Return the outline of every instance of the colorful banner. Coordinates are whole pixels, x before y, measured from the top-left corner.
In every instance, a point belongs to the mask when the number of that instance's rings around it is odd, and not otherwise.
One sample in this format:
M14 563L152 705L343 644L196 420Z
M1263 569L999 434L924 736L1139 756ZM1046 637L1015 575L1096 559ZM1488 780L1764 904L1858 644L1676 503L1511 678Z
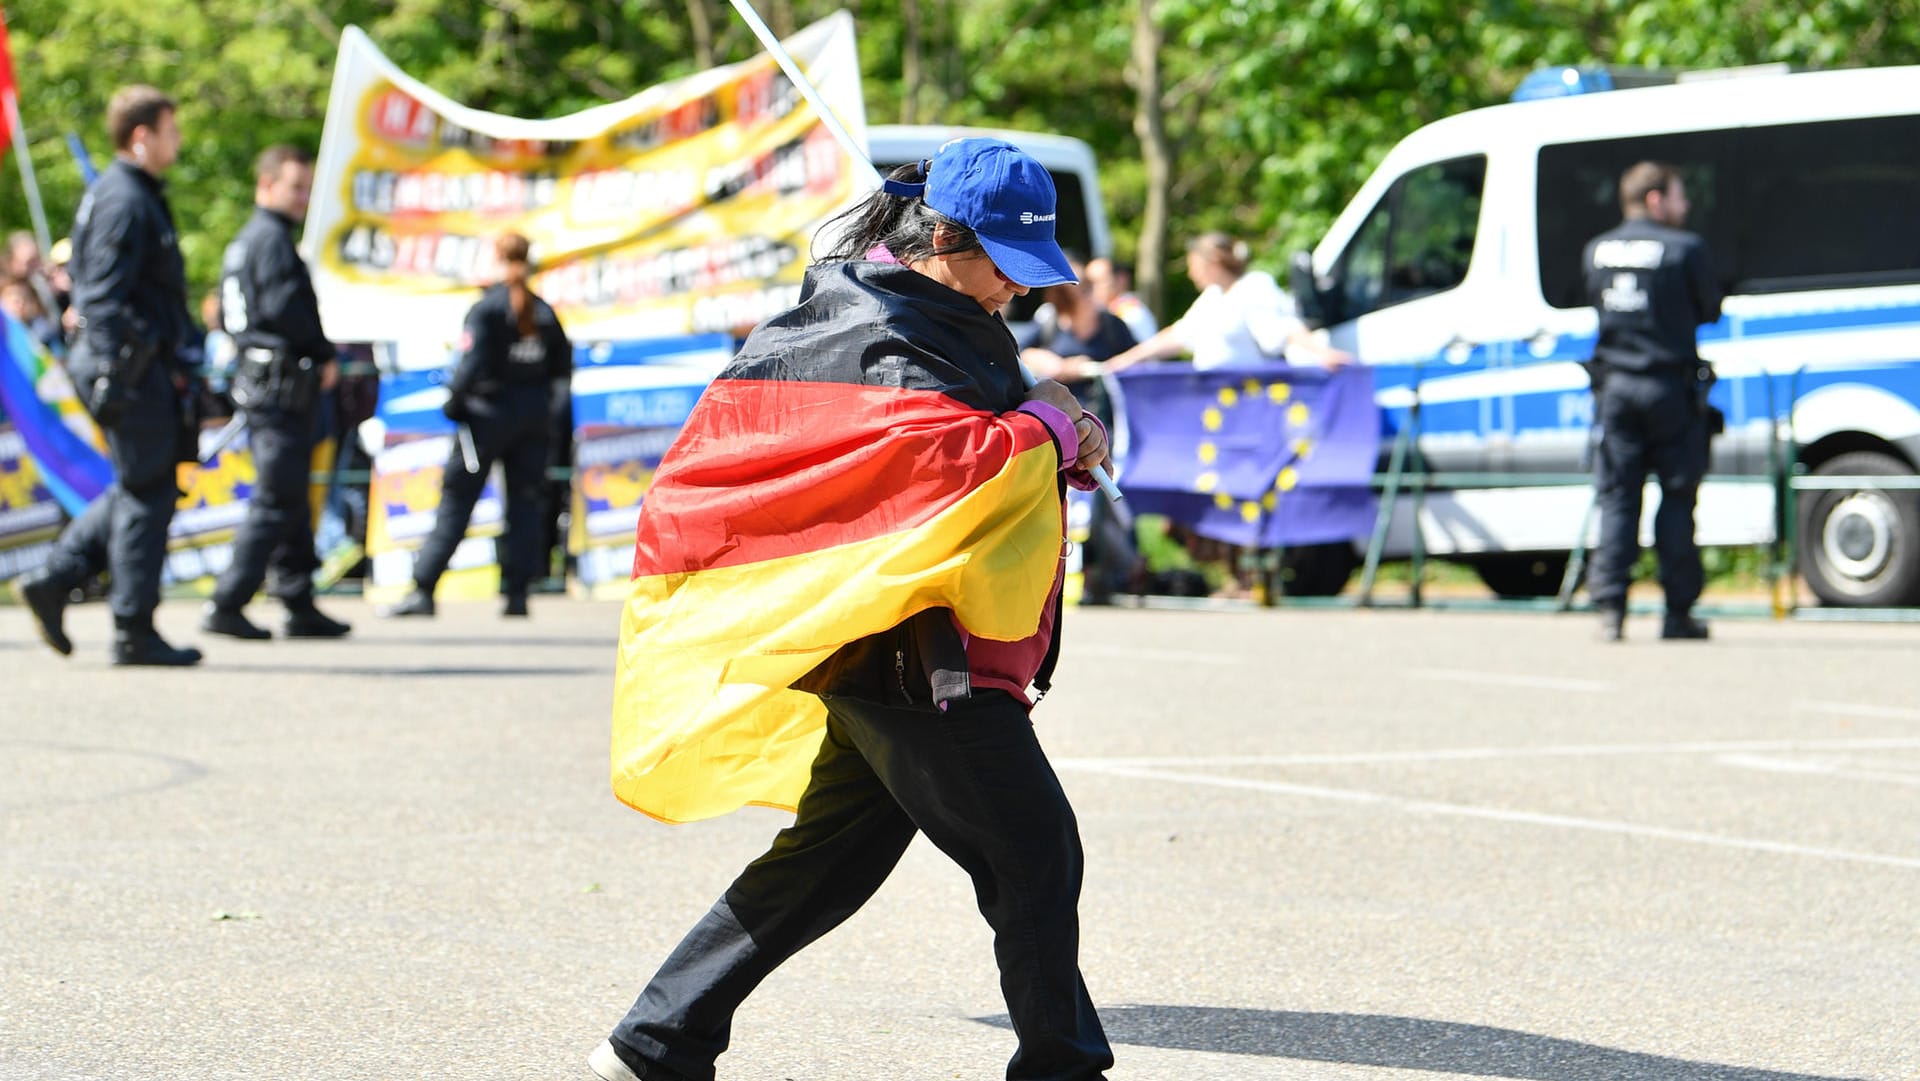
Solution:
M1119 483L1133 512L1164 515L1201 535L1232 544L1263 547L1331 542L1366 536L1374 522L1378 503L1370 485L1377 459L1380 430L1371 369L1357 365L1333 371L1272 365L1217 368L1203 372L1183 363L1136 367L1120 375L1131 442Z
M112 469L104 451L105 441L81 403L66 372L13 316L0 312L0 376L0 407L38 466L39 481L68 514L74 517L112 482Z
M249 500L259 478L244 429L208 461L201 465L183 464L177 468L177 485L181 493L169 530L165 582L192 585L202 594L211 593L214 580L231 562L236 531L247 516ZM205 456L218 439L226 419L206 421L199 434L199 453Z
M576 450L568 546L575 563L575 581L580 592L598 599L622 599L629 591L638 512L655 470L708 383L733 354L731 337L717 334L599 346L587 352L571 378Z
M414 557L433 526L438 511L443 472L456 449L456 427L439 411L447 396L440 371L396 373L382 376L375 428L377 450L373 455L366 548L372 566L365 596L382 604L397 601L413 588ZM494 540L504 529L503 483L497 462L475 504L463 541L456 548L435 595L441 599L483 599L499 594L500 578Z
M25 442L10 424L0 421L0 580L5 580L35 569L45 562L51 542L66 520L60 505L44 482L34 460L28 455Z
M396 341L431 333L451 342L477 287L500 277L490 241L508 228L528 235L540 268L532 288L552 304L575 341L626 340L736 330L793 305L816 227L864 193L866 181L769 56L757 58L651 88L632 98L553 120L519 120L462 107L401 72L355 27L342 34L303 247L311 264L328 335L336 341ZM846 127L864 140L865 124L852 17L842 11L797 33L787 44Z

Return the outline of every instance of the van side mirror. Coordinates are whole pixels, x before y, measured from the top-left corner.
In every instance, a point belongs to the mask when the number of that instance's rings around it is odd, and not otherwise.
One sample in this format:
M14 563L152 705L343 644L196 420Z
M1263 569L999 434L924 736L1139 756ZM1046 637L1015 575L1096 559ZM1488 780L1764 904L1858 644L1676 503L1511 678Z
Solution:
M1321 290L1314 274L1311 252L1299 249L1289 259L1288 287L1300 318L1310 327L1316 329L1327 325L1337 318L1331 296Z

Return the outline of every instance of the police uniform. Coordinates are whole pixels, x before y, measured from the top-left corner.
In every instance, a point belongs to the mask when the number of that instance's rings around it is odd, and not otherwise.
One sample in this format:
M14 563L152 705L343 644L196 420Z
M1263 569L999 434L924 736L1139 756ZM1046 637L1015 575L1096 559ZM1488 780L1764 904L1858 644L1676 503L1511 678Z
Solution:
M239 611L263 584L287 607L286 633L291 637L334 637L347 633L348 625L326 618L314 606L312 576L318 565L312 529L309 475L323 366L334 359L336 349L324 334L310 273L295 248L293 218L259 206L223 254L221 295L223 321L237 351L231 389L232 401L244 412L256 477L246 519L236 534L232 560L216 586L202 626L207 631L245 638L268 638L271 634L247 621Z
M505 537L501 572L510 614L524 614L525 596L541 565L543 489L552 446L550 431L556 396L565 393L572 368L572 346L550 305L529 293L532 330L523 336L511 310L508 285L491 286L467 315L463 331L461 355L448 381L447 415L469 431L479 468L469 472L457 440L443 473L441 497L433 529L421 547L414 566L415 594L390 612L398 615L431 614L431 596L465 530L493 461L503 462L506 491Z
M1665 637L1705 637L1705 630L1689 614L1703 587L1702 567L1694 536L1694 511L1699 485L1708 468L1710 435L1704 393L1712 378L1696 352L1696 327L1719 320L1722 298L1707 248L1698 235L1645 219L1632 219L1588 242L1584 255L1588 295L1599 316L1599 334L1592 362L1600 436L1596 457L1596 486L1602 528L1590 571L1589 592L1610 637L1617 636L1632 568L1638 558L1643 486L1650 471L1658 478L1662 494L1654 522L1655 544L1666 603Z
M73 228L70 272L81 325L67 366L81 395L106 435L115 481L59 536L43 569L18 587L48 643L64 655L72 649L61 627L61 612L69 593L103 571L111 570L109 603L115 622L114 663L187 666L201 659L198 650L172 648L154 632L153 613L159 603L167 535L177 499L176 463L191 458L198 427L191 411L193 373L180 355L195 334L186 299L186 274L162 180L125 161L115 161L83 197Z

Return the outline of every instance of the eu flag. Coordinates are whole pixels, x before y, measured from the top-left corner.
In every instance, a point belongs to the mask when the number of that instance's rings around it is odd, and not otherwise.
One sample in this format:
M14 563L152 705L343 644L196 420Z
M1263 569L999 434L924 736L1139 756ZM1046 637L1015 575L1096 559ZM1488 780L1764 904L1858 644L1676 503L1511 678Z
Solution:
M1378 503L1370 485L1378 454L1380 426L1371 370L1358 364L1333 371L1268 364L1198 370L1183 363L1136 367L1119 375L1130 443L1119 483L1133 511L1163 515L1205 537L1248 547L1288 546L1355 539L1369 533Z

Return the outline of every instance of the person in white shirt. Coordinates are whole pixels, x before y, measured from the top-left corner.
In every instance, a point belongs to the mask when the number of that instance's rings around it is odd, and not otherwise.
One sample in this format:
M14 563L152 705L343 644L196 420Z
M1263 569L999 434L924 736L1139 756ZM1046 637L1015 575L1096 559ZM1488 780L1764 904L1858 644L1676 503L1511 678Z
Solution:
M1144 361L1188 355L1197 369L1277 361L1337 368L1353 361L1349 354L1321 343L1299 318L1289 297L1268 273L1248 270L1247 246L1223 233L1213 232L1199 236L1188 245L1186 270L1201 294L1179 320L1105 363L1105 371L1118 372Z
M1106 372L1119 372L1141 362L1187 355L1198 370L1273 362L1338 368L1352 362L1351 355L1321 343L1299 318L1290 299L1267 272L1249 271L1247 246L1224 233L1212 232L1197 237L1188 245L1186 271L1201 293L1181 319L1103 363ZM1224 584L1213 593L1216 598L1250 599L1256 596L1254 572L1241 548L1175 527L1173 532L1197 562L1224 564Z

